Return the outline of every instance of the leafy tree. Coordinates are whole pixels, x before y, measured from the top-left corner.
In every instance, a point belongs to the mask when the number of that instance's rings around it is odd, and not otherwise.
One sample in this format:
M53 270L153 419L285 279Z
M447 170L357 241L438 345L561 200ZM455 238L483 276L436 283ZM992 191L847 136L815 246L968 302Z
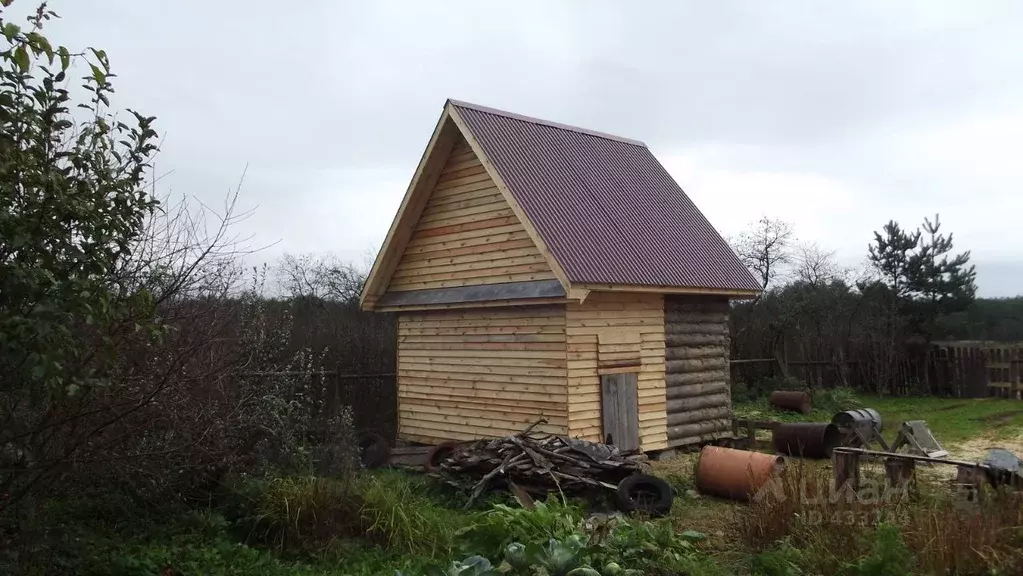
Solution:
M55 15L42 5L24 28L0 16L0 30L7 45L0 51L0 240L0 448L0 492L9 492L21 474L9 470L31 470L33 476L48 469L37 449L66 415L60 408L62 400L85 396L107 384L116 355L118 334L128 332L156 336L161 332L152 296L118 272L130 261L133 245L160 204L144 187L156 145L153 118L131 111L129 123L118 119L108 108L113 89L108 58L99 48L76 54L61 46L55 47L40 33L44 23ZM76 103L66 85L74 60L80 60L90 72L83 78L84 100Z

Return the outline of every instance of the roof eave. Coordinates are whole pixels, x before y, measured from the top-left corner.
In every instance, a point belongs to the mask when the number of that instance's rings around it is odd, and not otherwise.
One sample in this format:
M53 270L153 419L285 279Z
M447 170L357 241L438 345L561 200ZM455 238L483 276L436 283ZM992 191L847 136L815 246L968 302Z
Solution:
M726 296L732 299L744 299L755 298L761 294L763 290L751 289L707 287L681 286L667 286L645 285L587 283L580 283L573 285L578 289L601 292L605 291L616 292L639 292L688 295Z

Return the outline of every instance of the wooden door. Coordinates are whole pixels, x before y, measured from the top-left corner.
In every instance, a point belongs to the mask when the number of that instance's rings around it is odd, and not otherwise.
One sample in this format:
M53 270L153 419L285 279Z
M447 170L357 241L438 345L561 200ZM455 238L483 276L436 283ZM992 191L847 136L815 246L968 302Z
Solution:
M623 453L640 449L638 415L638 372L625 373L605 374L601 376L602 396L603 438L606 443L616 445Z

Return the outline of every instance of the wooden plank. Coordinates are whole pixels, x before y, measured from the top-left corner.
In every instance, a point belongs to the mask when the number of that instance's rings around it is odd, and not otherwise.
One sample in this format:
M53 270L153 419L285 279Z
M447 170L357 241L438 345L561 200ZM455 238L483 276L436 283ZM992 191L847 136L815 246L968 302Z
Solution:
M453 280L436 281L421 283L405 284L389 287L389 291L397 292L402 291L419 290L448 287L453 287L520 282L530 282L534 281L552 279L554 274L548 272L525 272L511 274L473 278L461 278Z
M410 318L403 326L419 328L449 328L453 327L478 328L484 329L495 326L507 326L521 328L524 333L529 331L531 327L542 325L557 325L564 329L564 319L549 307L524 307L520 309L506 310L494 310L482 315L477 311L466 311L462 316L459 312L437 313L429 313L425 318L418 314L416 318Z
M457 178L453 178L449 175L440 176L434 190L439 191L453 189L469 184L473 184L481 182L491 183L490 176L485 172L480 172L467 175L461 175Z
M498 409L504 411L511 411L532 409L554 414L564 414L565 403L553 401L538 401L534 399L515 399L499 396L491 398L486 398L461 394L440 394L433 390L429 391L421 391L414 389L405 389L402 396L402 401L419 402L427 401L429 405L442 406L451 406L463 408Z
M526 427L509 424L509 427L474 425L467 425L455 423L443 423L426 420L416 420L407 422L403 421L400 427L401 433L420 434L428 435L433 434L439 438L456 440L458 439L488 437L503 437L520 432ZM546 424L540 424L534 430L538 432L552 434L565 434L567 431L565 426L561 426Z
M430 269L420 270L415 270L405 273L400 277L395 277L392 281L391 287L401 286L411 283L427 283L435 281L440 282L451 280L481 278L497 276L506 276L527 273L542 273L550 271L545 262L540 263L514 264L494 268L490 263L474 263L467 265L458 265L460 269L434 273L423 273L432 271Z
M514 224L471 230L438 236L426 236L418 235L408 242L408 249L411 250L433 246L437 249L441 247L457 247L462 245L473 245L470 243L481 243L490 238L498 238L502 241L527 237L523 231L520 223L516 222ZM463 244L458 242L466 242Z
M458 357L446 356L432 356L428 354L418 354L423 351L411 351L417 353L407 355L402 351L402 362L408 366L417 365L423 366L444 365L447 370L454 366L478 366L482 370L500 367L522 367L534 370L538 367L559 369L564 372L566 361L562 358L547 352L536 352L543 357L522 356L514 357L493 353L481 354L475 351ZM485 362L484 366L478 365Z
M524 345L557 344L563 351L567 337L563 334L544 334L522 333L520 334L467 334L445 335L419 335L414 338L406 337L402 348L428 347L432 345L453 346L495 345L506 344Z
M428 220L422 218L417 225L416 236L439 229L444 229L455 225L471 224L498 219L508 219L507 222L515 222L515 216L508 207L497 204L490 204L464 209L465 213L440 214L435 218Z
M493 258L493 252L499 252L507 254L523 255L535 252L535 247L529 239L493 243L487 243L464 247L414 253L406 253L403 259L403 264L408 265L437 260L443 263L451 263L457 261L460 256L464 256L482 259ZM464 261L473 261L468 259Z
M432 197L423 213L423 218L447 213L453 210L461 210L478 206L485 206L497 204L502 206L506 205L502 194L495 188L483 188L445 197Z
M478 166L482 167L482 165L476 157L470 153L470 154L466 156L456 157L453 150L452 156L450 156L442 172L442 175L450 174L468 168Z
M553 392L551 387L543 388L536 392L519 391L513 388L498 390L492 390L480 387L472 388L451 388L440 386L424 386L409 388L399 388L399 402L405 393L430 395L434 394L445 397L477 398L484 402L500 400L505 402L526 401L533 399L540 395L552 402L564 404L566 400L566 395Z
M445 265L439 263L429 267L419 266L411 268L399 268L395 273L394 278L417 278L422 279L442 278L449 274L464 272L485 272L506 270L513 267L527 265L535 266L534 270L545 270L547 265L540 254L528 254L523 256L507 257L501 252L498 256L484 260L462 261Z
M498 348L492 347L484 349L478 348L453 347L441 348L413 348L403 345L401 349L403 359L425 358L429 362L436 358L438 362L447 362L451 359L470 359L475 363L484 357L488 363L496 360L515 359L546 360L557 359L560 365L565 364L563 347L556 344L545 349L532 345L526 344L517 349ZM507 346L507 344L501 344L498 346Z
M565 336L563 327L554 324L529 326L525 330L514 326L474 327L475 328L448 327L404 328L399 333L399 340L412 341L421 337L435 337L458 336L462 335L473 336Z
M555 340L548 342L468 342L464 341L448 342L423 342L419 341L403 343L402 351L437 351L441 353L451 351L476 351L476 355L486 351L512 351L523 352L532 350L543 351L560 351L559 357L564 357L564 337L557 335L551 335Z
M449 406L442 407L424 402L415 403L407 398L399 407L399 411L404 419L411 421L426 421L474 425L479 422L484 422L489 424L516 425L527 425L545 417L551 425L560 426L567 426L567 415L550 413L542 410L531 410L525 409L521 412L490 410L483 410L477 407L465 408L457 408Z
M465 237L471 232L478 236L493 233L518 230L522 226L513 214L488 219L446 226L422 228L417 229L409 245L419 245L433 241L437 242Z
M476 221L512 215L508 206L500 197L487 202L473 200L473 205L460 208L456 205L428 206L417 225L417 232L427 229L440 227L459 223Z
M461 180L467 177L477 175L486 175L486 171L482 164L477 161L473 165L456 170L449 170L450 161L446 166L438 180L438 185L445 182Z
M438 187L434 189L431 195L431 199L437 200L456 196L475 191L491 189L495 187L494 182L484 179L459 185L452 185L448 183L443 187Z
M418 254L442 252L447 253L448 251L472 247L486 246L489 251L494 244L525 240L531 244L525 231L517 230L509 232L493 233L481 236L454 240L450 239L443 242L408 247L406 251L407 256ZM516 242L521 246L523 242Z

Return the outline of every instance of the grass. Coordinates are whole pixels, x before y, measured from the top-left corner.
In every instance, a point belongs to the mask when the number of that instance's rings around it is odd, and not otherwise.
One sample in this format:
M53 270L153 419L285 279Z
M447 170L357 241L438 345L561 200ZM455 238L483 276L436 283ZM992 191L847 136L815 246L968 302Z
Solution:
M979 399L958 399L923 397L909 397L903 398L857 395L853 397L858 407L870 407L881 413L885 429L884 435L888 441L893 440L901 422L909 420L925 420L938 440L944 444L956 443L980 436L1001 440L1019 435L1023 427L1023 401L993 398ZM736 417L795 422L828 422L840 406L815 407L810 415L776 410L768 405L765 399L753 402L737 403L733 406Z

